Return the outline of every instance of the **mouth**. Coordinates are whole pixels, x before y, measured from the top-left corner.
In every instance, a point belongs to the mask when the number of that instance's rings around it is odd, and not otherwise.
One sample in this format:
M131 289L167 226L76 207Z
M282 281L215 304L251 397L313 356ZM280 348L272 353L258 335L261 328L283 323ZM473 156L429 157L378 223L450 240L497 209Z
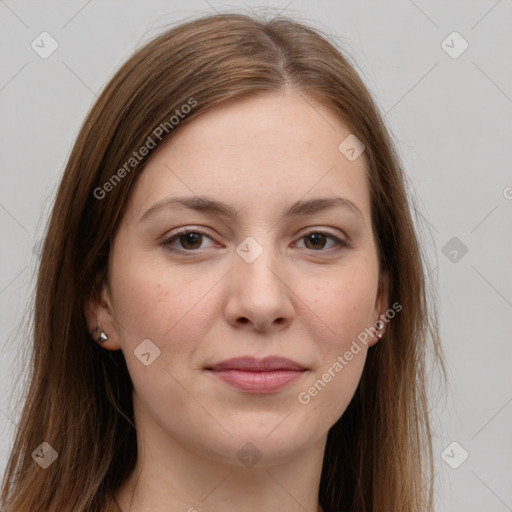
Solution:
M303 365L292 360L276 356L271 356L263 359L248 357L235 358L218 363L205 369L213 375L232 387L245 392L263 394L277 391L289 385L297 380L308 372L308 369Z

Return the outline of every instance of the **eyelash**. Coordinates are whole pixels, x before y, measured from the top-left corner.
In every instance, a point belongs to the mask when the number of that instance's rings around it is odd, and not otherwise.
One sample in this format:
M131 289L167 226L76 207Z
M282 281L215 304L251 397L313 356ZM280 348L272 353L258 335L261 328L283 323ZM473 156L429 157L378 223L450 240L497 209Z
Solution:
M172 252L181 254L199 252L201 249L190 250L186 249L182 249L171 246L171 243L183 236L192 233L198 234L211 239L211 237L201 230L185 228L170 235L162 241L162 245ZM299 240L301 240L313 234L318 234L326 236L326 238L330 239L336 243L338 247L327 249L323 249L317 250L311 249L309 250L315 253L332 253L336 254L341 251L350 247L349 243L340 239L329 233L321 230L311 230L301 236Z

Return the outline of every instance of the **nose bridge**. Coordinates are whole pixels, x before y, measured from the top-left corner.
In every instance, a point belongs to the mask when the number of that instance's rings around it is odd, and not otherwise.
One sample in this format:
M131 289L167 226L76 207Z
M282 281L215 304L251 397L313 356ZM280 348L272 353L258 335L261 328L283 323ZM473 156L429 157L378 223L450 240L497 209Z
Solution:
M267 286L279 283L279 289L282 284L278 275L279 262L278 253L269 233L263 233L257 236L262 243L252 236L246 237L236 248L237 257L235 260L235 271L242 274L246 282L251 281L252 286L259 283Z
M232 322L240 323L249 320L258 330L271 325L276 321L290 320L293 315L293 309L282 270L283 266L279 259L279 252L272 240L272 236L268 232L247 237L237 246L234 265L232 272L232 285L228 309L228 315Z

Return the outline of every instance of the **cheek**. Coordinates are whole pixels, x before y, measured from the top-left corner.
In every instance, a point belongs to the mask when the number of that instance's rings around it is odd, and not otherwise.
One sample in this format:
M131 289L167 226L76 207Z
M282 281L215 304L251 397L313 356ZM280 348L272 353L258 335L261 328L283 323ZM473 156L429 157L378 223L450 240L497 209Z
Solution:
M130 258L122 258L116 261L115 272L112 276L113 289L115 290L115 303L116 317L120 323L128 332L130 338L141 339L153 337L157 340L163 340L165 336L180 328L181 322L186 323L190 317L196 316L196 307L207 294L212 285L207 278L197 279L197 273L194 277L188 272L169 266L162 266L161 259L155 261L142 255L133 254Z
M203 274L199 280L197 271L168 266L163 266L161 261L150 261L142 255L139 259L134 256L117 261L116 273L112 275L113 288L116 292L115 301L116 318L119 324L120 342L131 377L138 392L147 399L152 396L171 397L182 408L188 398L179 384L187 384L196 356L218 315L211 313L218 308L217 291L214 286L218 281L218 275L211 273ZM138 356L149 351L152 362L146 367Z
M315 291L314 304L314 310L329 329L327 331L330 335L326 340L328 352L342 350L349 345L352 339L371 326L377 293L377 275L371 267L361 265L357 267L345 267L335 275L330 276L324 283L323 287L317 287Z
M299 403L320 413L318 421L328 425L334 424L350 403L358 384L364 368L370 336L365 329L371 328L377 290L377 274L369 267L364 265L346 266L314 289L313 305L312 310L318 313L319 319L316 326L319 330L316 334L311 330L310 335L315 341L319 364L298 397ZM318 336L319 331L326 334Z
M190 396L182 384L187 382L190 361L208 327L207 307L212 308L208 293L213 284L207 279L192 279L192 274L168 267L164 268L160 262L151 261L143 255L139 257L132 253L129 258L118 258L111 278L114 294L114 304L122 349L138 399L150 410L161 411L163 401L176 410L186 411L190 406ZM146 364L141 356L149 352ZM169 412L162 412L163 418Z

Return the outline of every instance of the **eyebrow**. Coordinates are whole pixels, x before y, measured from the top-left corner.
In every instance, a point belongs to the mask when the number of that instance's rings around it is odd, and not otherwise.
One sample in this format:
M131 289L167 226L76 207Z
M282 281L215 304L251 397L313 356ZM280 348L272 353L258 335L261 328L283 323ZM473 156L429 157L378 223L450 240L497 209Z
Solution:
M190 209L208 214L221 216L234 220L238 218L242 209L237 209L226 203L212 199L206 196L180 196L178 197L168 197L161 200L154 204L143 214L139 220L140 222L162 210L176 205L180 205ZM283 214L283 218L287 218L297 216L308 215L336 207L340 207L355 214L362 219L364 219L362 212L353 202L346 198L338 196L333 197L319 198L307 200L300 200L289 206Z

